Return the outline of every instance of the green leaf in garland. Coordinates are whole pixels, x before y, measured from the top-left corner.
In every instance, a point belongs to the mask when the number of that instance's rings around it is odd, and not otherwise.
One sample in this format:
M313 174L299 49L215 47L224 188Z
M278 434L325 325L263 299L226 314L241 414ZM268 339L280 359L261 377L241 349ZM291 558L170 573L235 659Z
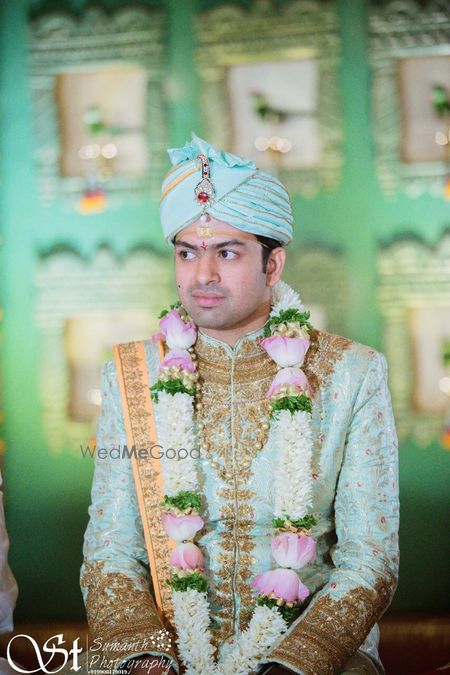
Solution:
M271 402L272 411L275 416L280 410L288 410L292 414L298 411L305 411L311 414L312 410L311 398L305 394L301 394L294 396L290 396L284 397L275 401Z
M207 588L207 579L202 575L197 572L192 573L192 574L184 576L178 576L175 572L171 578L166 580L166 583L172 587L176 591L186 591L191 588L200 592L206 592Z
M309 321L310 315L310 311L302 312L294 308L292 308L285 310L281 310L277 315L273 317L265 324L264 331L264 336L268 337L272 335L273 328L282 323L297 322L302 326L306 326L309 332L313 331L313 326Z
M181 491L174 496L164 495L164 503L169 505L174 506L182 511L192 508L197 511L201 511L201 497L196 493L192 491Z
M279 517L273 519L272 523L274 528L279 529L285 527L286 520L294 526L294 527L299 528L310 529L317 524L316 518L312 515L308 515L304 517L299 519L292 519L288 517L283 518Z
M172 395L176 393L183 393L188 394L191 396L195 396L195 388L187 388L180 379L174 379L165 381L158 380L155 384L150 387L151 397L155 402L158 402L158 396L159 392L164 391Z
M170 310L166 309L163 309L160 313L158 317L160 319L167 315L169 312L170 311L174 309L179 309L181 306L181 302L179 301L176 302L170 305Z
M272 598L265 596L259 596L257 599L257 605L264 606L271 608L276 607L280 613L288 624L295 620L300 614L301 610L300 604L290 607L285 604L283 605L278 605L276 600Z

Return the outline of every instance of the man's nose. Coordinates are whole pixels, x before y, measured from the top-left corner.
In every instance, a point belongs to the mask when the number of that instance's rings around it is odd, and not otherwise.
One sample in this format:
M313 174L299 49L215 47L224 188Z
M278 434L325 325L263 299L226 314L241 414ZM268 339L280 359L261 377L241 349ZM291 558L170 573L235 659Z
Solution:
M218 270L216 261L212 255L206 254L199 256L197 264L196 271L197 282L201 284L206 284L219 281L220 278Z

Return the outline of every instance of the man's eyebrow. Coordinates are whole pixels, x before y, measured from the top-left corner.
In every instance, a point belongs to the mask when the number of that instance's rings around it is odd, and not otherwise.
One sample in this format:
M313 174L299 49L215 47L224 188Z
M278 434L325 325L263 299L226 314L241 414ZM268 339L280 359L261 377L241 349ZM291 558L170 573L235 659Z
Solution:
M229 246L245 246L245 242L237 239L232 239L225 241L216 243L211 245L210 248L214 249L218 249ZM182 240L177 240L173 243L175 247L184 247L192 250L196 250L200 247L191 244Z

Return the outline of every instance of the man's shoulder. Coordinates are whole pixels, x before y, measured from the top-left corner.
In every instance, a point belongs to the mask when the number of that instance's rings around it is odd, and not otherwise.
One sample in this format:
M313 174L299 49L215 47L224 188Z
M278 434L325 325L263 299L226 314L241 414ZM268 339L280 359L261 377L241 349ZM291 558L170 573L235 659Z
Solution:
M158 348L150 339L145 339L114 344L112 347L113 354L120 350L121 358L131 357L131 366L133 369L133 357L139 345L143 347L148 372L153 374L159 361ZM100 367L100 391L102 399L112 396L116 403L120 403L120 384L118 374L118 366L115 357L103 361Z
M371 363L384 360L384 356L374 348L337 334L319 330L314 330L311 335L311 342L304 368L308 376L316 386L322 387L327 385L334 375L339 374L340 378L344 375L357 379L363 378Z
M133 357L133 352L134 354L138 348L143 348L146 356L147 366L150 359L159 359L158 350L158 346L153 342L151 338L131 341L119 343L112 345L113 354L120 351L121 356L125 355ZM103 361L100 372L103 377L110 378L117 378L117 369L115 357L113 358Z
M311 346L316 345L318 352L322 358L325 354L340 356L347 352L353 356L364 360L368 360L381 353L372 347L340 335L320 330L314 330L311 336Z

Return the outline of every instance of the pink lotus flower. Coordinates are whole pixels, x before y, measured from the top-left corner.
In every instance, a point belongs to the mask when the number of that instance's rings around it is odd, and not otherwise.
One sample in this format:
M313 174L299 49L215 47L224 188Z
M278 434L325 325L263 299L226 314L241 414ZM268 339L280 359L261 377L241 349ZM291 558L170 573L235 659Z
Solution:
M163 513L161 518L164 530L170 538L177 542L180 542L192 539L198 530L199 530L203 527L204 523L203 519L197 515L190 515L178 516L168 513Z
M308 380L304 372L298 368L291 367L289 368L284 368L277 373L266 395L266 399L278 393L280 389L283 385L294 386L301 392L305 392L310 396L312 392Z
M170 349L187 349L195 343L197 338L197 330L195 325L192 321L188 322L183 321L178 311L174 309L161 318L159 324L162 331L154 335L152 339L156 340L161 339L162 334Z
M300 580L295 570L279 568L279 569L268 571L256 576L251 585L257 588L261 594L268 596L273 593L287 602L294 602L298 600L303 601L310 593L308 589Z
M158 370L159 375L164 367L170 367L177 366L183 370L190 372L195 372L196 367L189 352L184 349L173 349L168 353L160 364Z
M179 544L173 551L170 558L170 564L175 567L182 569L195 569L197 568L204 569L204 559L201 551L194 543L185 543L183 544Z
M298 338L286 337L279 335L274 335L261 341L261 345L278 365L282 367L298 366L302 365L307 351L310 345L310 340L303 338Z
M273 556L277 563L282 567L287 567L296 569L300 569L316 557L316 542L314 538L309 536L298 536L297 534L284 532L276 536L271 543L271 548Z

